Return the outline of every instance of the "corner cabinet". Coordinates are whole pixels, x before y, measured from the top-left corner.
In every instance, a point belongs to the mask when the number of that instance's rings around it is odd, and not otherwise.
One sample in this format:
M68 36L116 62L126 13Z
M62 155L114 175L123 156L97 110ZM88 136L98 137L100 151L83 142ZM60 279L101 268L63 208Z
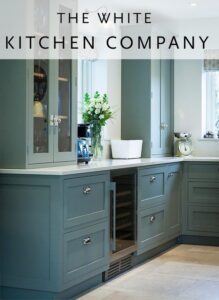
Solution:
M77 62L73 60L37 60L33 61L29 60L2 60L0 63L0 77L1 87L0 102L2 113L0 124L3 129L0 132L1 143L0 148L0 168L24 168L62 163L72 163L76 162L76 114L77 92L76 80L77 78Z
M143 139L143 147L142 156L144 157L159 156L167 156L172 154L173 122L173 91L174 69L173 61L169 60L122 60L122 139Z
M183 218L184 222L183 231L183 235L188 236L219 237L219 164L206 162L207 163L193 162L186 162L184 170L183 195Z

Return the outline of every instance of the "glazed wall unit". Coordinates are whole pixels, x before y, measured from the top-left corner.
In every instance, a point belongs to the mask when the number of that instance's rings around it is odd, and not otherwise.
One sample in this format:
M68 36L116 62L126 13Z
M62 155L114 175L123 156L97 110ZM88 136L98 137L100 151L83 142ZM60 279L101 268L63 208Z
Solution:
M173 120L173 61L167 60L122 60L122 139L143 139L143 149L142 156L144 157L159 156L167 156L172 154Z
M26 168L47 165L62 163L72 163L76 162L76 114L77 92L76 82L77 70L77 65L76 61L64 60L41 60L29 61L19 60L3 61L0 61L0 78L1 82L0 101L2 117L0 123L2 129L0 133L1 143L0 148L1 152L0 163L0 168Z

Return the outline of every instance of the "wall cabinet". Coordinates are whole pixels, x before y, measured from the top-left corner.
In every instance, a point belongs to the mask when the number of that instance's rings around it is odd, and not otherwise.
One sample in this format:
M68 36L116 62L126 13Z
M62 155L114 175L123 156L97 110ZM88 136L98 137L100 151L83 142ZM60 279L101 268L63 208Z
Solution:
M183 199L183 218L184 222L183 234L187 235L198 236L219 237L219 164L201 163L185 163L184 181L183 190L184 188Z
M173 62L169 60L123 60L122 65L122 139L143 139L143 149L142 156L144 157L159 156L166 156L171 155L172 151L173 125Z
M51 293L60 293L106 271L109 265L110 246L109 227L109 198L110 178L109 173L103 173L75 176L23 176L19 175L1 176L0 191L0 245L1 283L2 287L6 287L23 289L26 294L32 290ZM42 294L34 299L56 299Z
M37 60L33 61L15 60L11 61L5 60L0 62L0 69L1 93L0 102L2 113L0 124L6 130L1 130L0 135L1 140L0 151L0 168L22 168L63 163L71 163L76 162L76 115L77 89L76 85L77 65L76 61L66 60Z

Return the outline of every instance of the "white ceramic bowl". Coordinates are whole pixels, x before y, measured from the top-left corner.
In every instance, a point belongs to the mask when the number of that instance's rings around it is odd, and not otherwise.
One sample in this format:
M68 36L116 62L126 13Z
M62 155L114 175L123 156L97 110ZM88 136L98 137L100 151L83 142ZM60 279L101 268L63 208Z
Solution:
M139 158L141 157L142 147L143 141L141 140L111 140L112 158L121 159L130 159Z

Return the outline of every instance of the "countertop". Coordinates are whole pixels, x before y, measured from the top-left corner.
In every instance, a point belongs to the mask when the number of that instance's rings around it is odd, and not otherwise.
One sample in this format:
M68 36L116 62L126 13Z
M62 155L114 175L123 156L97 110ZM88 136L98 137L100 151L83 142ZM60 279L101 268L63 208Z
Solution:
M131 159L112 159L97 161L92 161L87 165L83 164L77 165L70 165L66 166L50 167L31 169L0 169L0 174L9 174L32 175L69 175L87 173L91 172L106 171L120 169L136 167L141 167L153 165L166 164L185 161L192 162L219 162L219 157L197 157L192 156L188 157L171 157L153 158Z

